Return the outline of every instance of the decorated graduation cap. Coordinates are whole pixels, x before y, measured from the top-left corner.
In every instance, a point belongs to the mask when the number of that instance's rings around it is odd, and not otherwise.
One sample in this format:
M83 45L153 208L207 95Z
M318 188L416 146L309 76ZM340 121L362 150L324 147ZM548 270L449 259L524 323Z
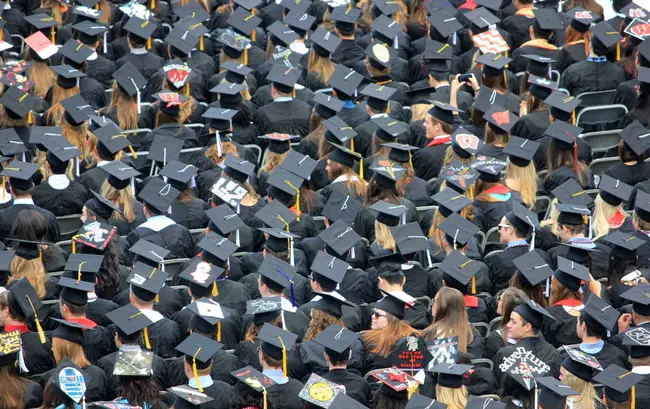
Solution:
M642 326L638 326L630 329L624 333L623 341L623 345L628 346L630 351L630 357L634 359L637 358L644 358L650 356L650 331Z
M50 57L58 52L58 47L47 37L42 33L42 32L38 31L26 38L25 37L25 42L29 47L29 53L30 57L37 61L44 62Z
M568 96L564 93L559 91L555 91L544 100L545 103L551 106L550 112L553 117L558 120L567 122L571 122L571 124L575 124L575 111L582 101L576 97ZM559 138L560 134L554 133L549 135L565 143L564 148L563 145L555 145L566 150L571 149L565 144L570 144L573 149L573 142L569 142L567 138ZM570 132L570 135L577 136ZM555 125L556 121L551 126ZM551 141L555 143L556 141Z
M274 133L260 136L259 138L268 141L268 150L273 153L282 154L290 150L291 146L290 144L292 140L299 137L295 135L291 135Z
M264 259L263 263L260 265L259 270L261 281L270 288L275 291L282 291L289 288L290 292L292 305L295 305L294 284L292 277L296 272L295 268L288 263L276 257L269 254Z
M374 372L370 375L382 383L381 388L382 391L389 396L405 398L410 396L418 389L419 385L417 380L398 368L393 367L391 368L385 368L380 371Z
M368 63L373 67L380 70L391 67L392 63L397 55L397 51L392 47L380 42L373 42L368 45L365 51L367 58Z
M537 252L529 251L513 260L513 264L518 271L522 281L527 282L530 286L534 286L546 280L546 286L548 290L550 287L549 279L553 274L553 270L550 266Z
M595 371L602 371L603 369L601 365L595 357L582 351L579 346L572 346L574 347L565 346L565 350L568 355L562 362L562 367L570 373L587 382L591 382Z
M530 74L528 78L529 88L530 93L537 98L543 100L549 97L553 91L556 91L560 83L550 80L544 76L539 76Z
M160 112L171 117L175 117L179 115L181 106L184 102L188 100L188 97L175 92L164 91L154 94L154 98L159 101L158 107Z
M469 258L459 251L454 250L440 263L439 268L443 273L443 278L447 286L458 290L465 295L467 286L471 281L472 290L472 294L476 294L476 274L481 270L481 264Z
M321 27L319 27L311 34L312 47L316 53L323 57L329 57L333 53L334 53L342 41L337 35L333 33L328 31Z
M153 354L153 351L149 351L137 349L131 349L123 348L118 351L115 359L115 363L112 375L117 376L139 376L148 377L152 375Z
M521 233L525 236L531 235L530 250L534 249L535 239L535 232L539 227L538 215L533 212L519 203L513 201L512 207L513 209L505 214L505 218Z
M79 323L71 321L67 321L63 319L51 318L59 324L52 332L52 337L61 339L83 346L84 344L84 339L83 330L92 330L93 328Z
M418 372L426 370L433 358L428 350L427 345L417 332L414 332L399 340L391 353L388 357L388 361L395 367L404 371L414 376Z
M527 167L531 162L541 143L511 135L509 141L503 150L503 153L508 155L508 158L511 163L519 167Z
M570 26L578 32L583 33L587 32L590 28L592 23L596 18L591 12L580 7L576 7L566 13L567 16L571 18Z
M52 373L49 379L52 384L64 395L75 403L80 405L85 406L85 395L87 388L86 382L91 380L72 360L67 357L64 357Z
M473 202L463 194L452 188L448 189L443 189L431 198L439 205L438 209L444 218L448 218L453 212L459 212L466 207L470 205Z
M354 96L357 89L362 82L364 78L362 75L355 71L340 64L337 64L334 72L331 76L327 84L336 91L339 98L343 100L349 100Z
M27 278L25 277L19 280L14 280L8 290L9 292L7 298L9 307L12 312L23 316L28 319L32 317L36 325L40 340L43 345L47 341L38 317L38 312L42 305L39 297Z
M290 332L284 330L266 322L262 327L258 335L258 339L263 342L261 344L261 349L263 353L273 359L282 361L282 368L284 376L288 376L287 365L287 352L292 349L298 337L298 336Z
M497 105L492 105L490 109L484 114L483 119L485 119L492 130L498 133L509 133L510 131L518 121L519 117L504 107Z
M325 242L328 253L332 250L331 252L341 257L345 257L349 250L351 258L355 258L354 246L362 240L361 236L359 236L349 224L340 219L333 224L332 224L317 236Z
M453 151L459 156L464 159L468 159L475 155L484 144L478 137L461 126L456 129L451 136L451 142Z
M428 112L433 118L449 125L453 124L454 120L454 112L462 112L461 110L447 103L435 100L430 102L434 105Z
M555 318L551 314L547 312L545 308L535 302L527 297L524 297L524 303L514 307L516 308L512 311L517 313L525 320L532 325L534 329L538 330L542 328L544 317L546 317L555 321Z
M193 377L197 385L198 392L204 392L203 387L201 385L198 370L202 370L208 368L212 363L212 358L219 350L223 348L223 345L209 338L199 334L193 333L180 344L175 349L185 356L185 362L190 365L191 365Z
M401 321L405 315L405 310L413 305L413 299L405 293L400 291L386 292L388 291L381 290L384 297L375 304L375 308L382 310L392 315Z
M554 189L551 193L556 199L557 197L559 203L588 207L593 203L593 200L578 183L575 179L568 179L566 182Z
M618 319L621 313L600 297L596 296L589 298L583 310L584 314L581 314L581 321L584 321L589 327L593 328L596 326L600 326L609 331L613 330L617 324Z
M146 302L151 302L155 300L162 289L168 276L165 272L154 267L153 268L142 262L136 263L126 281L132 287L130 287L133 294L140 299Z
M394 188L398 180L405 173L405 168L389 160L381 159L372 164L370 169L373 173L372 180L382 188L390 190Z
M623 232L619 230L611 233L602 239L614 246L611 251L611 255L626 260L634 260L637 256L636 250L647 242L633 234Z
M215 295L216 284L216 280L223 274L225 270L218 266L202 260L194 260L188 267L179 274L179 278L180 278L190 281L190 289L195 297L206 292L209 294L212 289L212 295L214 296L218 295L218 290Z
M616 61L620 60L620 42L623 38L616 29L606 22L602 21L591 28L592 36L592 45L594 50L600 55L606 55L609 50L616 46Z
M262 393L263 399L263 407L267 407L267 389L277 384L276 382L255 369L251 366L248 366L241 369L239 369L231 373L235 378L253 390Z
M634 18L630 23L623 31L630 36L632 41L635 46L637 46L649 36L648 28L650 28L648 22L639 18Z
M0 367L15 364L20 358L22 342L19 329L13 331L0 333Z
M454 160L441 171L440 175L445 181L447 186L451 191L446 194L453 194L455 198L457 194L463 194L467 189L471 187L480 174L470 166L462 163L458 160ZM463 208L459 210L452 210L455 211L459 211Z
M341 192L333 192L324 207L322 213L330 222L335 222L339 220L351 225L355 221L357 214L361 211L362 203L348 194Z
M264 297L259 299L247 301L246 314L248 315L252 315L254 324L261 327L266 322L270 322L274 319L279 316L282 309L282 296L272 296L270 297Z
M180 386L175 386L167 389L167 391L176 397L173 403L173 407L177 409L199 409L203 405L213 401L215 399L201 392L199 392L190 386L182 385ZM111 406L106 409L113 409Z
M650 284L642 283L638 283L633 287L621 294L622 298L627 300L632 301L632 305L633 311L640 315L646 316L650 316Z
M217 342L221 342L221 322L231 315L224 309L223 309L219 303L207 297L203 297L190 304L187 308L195 314L190 320L190 329L198 331L205 334L210 334L216 332L216 338Z
M479 174L479 178L484 181L493 183L498 182L501 178L501 171L506 167L507 163L498 159L486 156L480 155L471 163L471 167L476 170Z
M624 142L627 148L633 151L638 156L645 155L650 147L650 139L648 139L650 133L646 127L638 120L636 120L620 132L620 135Z
M353 343L359 339L360 334L334 324L332 324L326 328L317 336L312 340L325 348L325 353L329 356L331 361L347 361L350 356L350 349Z
M589 270L587 267L583 266L578 263L562 257L558 257L557 262L557 268L554 273L554 277L567 288L573 291L578 291L580 288L583 282L587 282L590 280L589 275Z
M627 370L615 364L612 364L603 371L597 374L593 379L593 381L604 385L604 394L607 400L619 403L624 403L631 400L634 401L635 387L644 377L644 375L635 373Z

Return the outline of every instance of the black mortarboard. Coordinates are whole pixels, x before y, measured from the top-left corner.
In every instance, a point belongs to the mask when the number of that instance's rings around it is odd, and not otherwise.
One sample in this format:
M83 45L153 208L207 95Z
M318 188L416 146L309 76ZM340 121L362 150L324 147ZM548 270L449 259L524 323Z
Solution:
M397 226L402 218L402 217L408 210L406 206L401 204L396 204L381 200L373 204L370 209L377 212L377 221L386 225L390 227Z
M561 121L572 121L574 110L579 106L582 101L576 97L568 96L564 92L554 91L549 97L544 100L545 103L551 106L550 112L553 117ZM561 138L561 134L557 133L550 134L554 139ZM555 121L551 126L556 125L558 121ZM573 146L573 141L571 144L571 149ZM565 148L567 151L569 148Z
M401 6L397 1L393 0L377 0L373 2L373 6L378 8L380 14L387 16L390 16L396 12L401 10Z
M268 191L272 198L277 199L284 204L288 206L295 206L296 210L300 210L299 196L300 188L304 181L303 178L281 167L276 167L270 174L267 182L269 186Z
M195 389L189 386L181 385L183 386L175 386L167 389L168 392L176 396L176 398L173 403L173 407L176 409L198 409L200 406L213 401L215 399L203 393L199 392Z
M545 262L537 252L533 251L529 251L513 260L513 263L519 272L519 276L526 281L532 286L536 285L551 277L553 275L553 271L549 264Z
M238 7L230 16L227 21L227 23L237 30L245 35L250 36L260 24L263 20L250 11L242 7Z
M231 209L232 208L225 203L207 210L205 212L210 221L217 229L220 235L226 235L238 229L244 228L245 225L241 218Z
M479 111L485 113L489 111L492 105L496 105L505 106L508 102L506 97L496 91L491 89L484 86L481 86L477 96L472 106Z
M457 213L452 213L440 224L439 228L445 233L447 241L455 248L457 246L464 247L480 229L473 223L464 218Z
M562 367L570 373L587 382L591 382L596 370L602 371L602 366L595 357L582 351L579 346L571 347L565 345L565 350L568 355L562 362Z
M507 154L510 162L519 167L527 167L532 160L540 145L539 142L514 136L510 136L509 141L503 150L503 154Z
M349 68L339 64L337 64L334 72L331 76L327 84L335 90L349 97L354 96L356 90L362 82L364 78L361 74ZM344 99L343 96L338 95L339 98Z
M506 219L520 232L526 236L529 234L534 233L534 230L539 228L539 223L538 216L533 212L519 203L515 202L512 205L513 209L505 214Z
M183 146L183 140L158 134L154 138L153 142L149 150L147 158L156 162L157 162L164 167L171 161L177 161ZM122 145L125 141L121 141Z
M347 271L349 264L333 255L329 255L320 249L311 265L310 270L320 276L334 283L341 283Z
M637 70L637 80L641 82L646 84L650 83L650 68L639 66Z
M535 17L535 21L539 26L543 30L558 30L564 28L561 20L559 14L555 11L551 9L547 8L542 8L536 9L536 7L533 11Z
M89 21L87 20L73 25L72 28L79 33L78 39L83 43L93 47L98 40L98 36L103 33L108 31L110 28L102 24L94 21Z
M395 142L391 142L387 143L383 143L382 146L390 148L388 159L391 161L396 162L402 164L411 162L412 157L411 156L413 151L419 150L420 148L406 144Z
M199 40L199 37L193 34L187 30L183 30L179 27L164 38L164 41L170 45L175 51L175 52L185 56L189 55L196 44Z
M588 282L590 274L588 268L578 263L562 257L558 257L557 262L557 268L554 274L555 278L561 282L564 286L573 291L577 291L580 289L582 282Z
M140 257L136 260L144 262L152 267L157 267L164 262L164 260L171 252L165 248L157 245L144 239L139 239L134 245L129 248L129 251ZM140 258L141 256L144 260Z
M501 172L507 164L506 162L498 160L498 159L485 156L477 156L475 160L471 164L472 168L479 172L479 178L487 182L498 182L501 178Z
M95 51L78 40L70 39L59 49L60 54L61 54L65 57L64 64L68 60L73 63L77 64L78 67L85 62Z
M277 317L282 309L282 296L273 296L271 297L266 297L247 301L246 314L248 315L252 315L256 326L262 326L264 322L269 322L276 317Z
M641 219L646 221L650 221L650 194L647 193L641 190L638 190L634 206L634 213Z
M280 167L304 179L309 179L313 170L314 170L317 165L317 161L313 159L294 150L290 150L287 154Z
M268 234L265 245L266 249L276 252L282 252L289 251L294 241L301 237L287 231L283 229L271 228L259 228L259 230L267 234Z
M267 28L267 30L271 38L273 45L280 45L286 47L299 37L293 30L286 27L281 21L276 21Z
M23 16L23 19L30 23L34 27L39 30L43 30L52 27L58 26L56 19L44 13L38 13L27 16Z
M292 349L298 337L298 336L292 333L269 323L264 323L257 337L261 341L261 349L264 354L274 359L284 362L284 369L286 367L287 352Z
M293 295L293 285L292 274L295 274L295 268L288 263L272 255L267 255L259 268L259 272L262 277L276 284L275 287L284 289L291 288L291 292Z
M417 222L413 222L389 228L397 244L400 253L407 255L416 253L420 251L424 251L430 248L428 237L425 235Z
M362 166L363 157L359 154L344 146L329 142L335 149L329 154L328 159L350 168L354 168L355 161L359 161ZM344 131L335 130L334 135L341 135Z
M84 341L83 330L91 330L92 328L82 324L76 322L68 321L63 319L50 318L60 324L54 329L52 333L52 337L61 339L80 345L84 346Z
M333 192L324 207L322 213L330 222L334 222L341 220L346 223L352 225L361 209L363 207L361 202L355 199L348 194L340 192Z
M181 192L175 188L169 183L165 183L161 178L152 178L138 194L138 198L142 200L148 208L152 208L162 213L166 212L174 202Z
M166 177L169 183L180 191L183 191L192 179L199 169L195 166L182 163L176 160L172 160L168 162L160 173L160 176Z
M455 250L447 255L441 264L440 262L439 268L443 273L443 278L447 286L462 290L464 290L460 292L465 293L466 286L471 282L472 284L472 294L476 293L476 276L482 267L481 263L475 261L469 258L459 251Z
M380 85L373 83L369 84L360 91L360 94L368 97L367 104L372 108L380 112L385 112L388 105L388 101L391 97L397 90L394 88L388 87L384 85ZM381 118L386 118L382 116Z
M453 189L444 189L431 197L439 206L439 211L445 218L450 216L454 212L459 212L466 207L470 205L473 202L463 194L452 188Z
M9 287L8 302L10 308L12 312L27 318L34 317L35 321L38 323L37 311L41 308L42 304L39 297L27 278L23 277L22 279L13 281L13 284ZM46 341L43 334L40 342L44 343ZM38 332L42 334L42 329Z
M75 272L75 277L78 281L84 278L92 278L94 284L94 275L98 273L100 268L101 268L104 256L102 255L88 254L74 253L69 256L64 268L65 271ZM90 275L86 274L82 275L82 273L91 273Z
M592 46L602 55L606 54L608 50L618 44L623 38L616 29L606 22L602 21L591 28L592 36Z
M153 373L152 368L154 351L135 349L122 349L117 352L113 369L112 375L117 376L138 376L149 377Z
M602 174L598 186L600 190L600 196L604 201L612 206L618 206L622 203L627 201L632 193L633 187L619 180L605 174Z
M596 296L597 297L589 297L589 298L585 305L584 312L586 314L604 328L609 331L613 330L617 324L618 318L622 314L600 297Z
M108 179L108 183L115 188L119 190L126 188L129 185L131 178L141 175L138 171L126 164L120 161L113 161L101 167L101 169L105 171L109 174Z
M156 29L157 25L151 21L142 19L135 16L131 16L128 20L124 26L124 30L134 35L144 41L148 40L152 35Z
M556 60L549 57L537 55L538 54L526 54L522 55L529 60L527 65L526 70L529 74L534 75L538 77L546 78L549 74L551 68L551 64L557 62ZM548 80L549 84L552 81ZM557 89L557 83L556 86Z
M650 41L644 41L636 47L638 53L640 57L644 58L640 60L646 65L643 66L647 66L647 65L650 61Z
M588 208L580 205L567 204L555 203L556 208L560 213L558 217L557 222L561 224L578 226L583 224L587 224L590 216L590 212Z
M113 123L110 123L100 128L95 130L94 133L97 137L99 141L111 154L115 154L120 151L130 146L130 142L123 130Z
M324 329L320 334L313 339L314 342L321 345L326 348L326 351L334 352L336 354L345 354L356 340L360 337L360 333L353 332L334 324Z
M374 32L379 34L381 38L377 38L377 34L374 34L374 37L379 40L386 39L384 40L393 41L396 36L402 31L402 27L399 23L388 17L384 15L381 15L374 20L371 25L371 28Z
M27 190L33 186L33 175L40 169L40 165L24 162L14 160L4 167L0 175L3 176L9 177L9 182L14 189Z
M554 189L551 193L552 196L558 199L559 203L564 204L568 204L588 207L592 204L593 200L589 194L585 193L584 189L579 185L575 179L568 179L566 182Z
M434 366L429 372L438 373L437 380L437 384L444 387L453 388L459 388L463 386L464 382L464 374L474 367L470 365L464 365L452 363L441 363Z
M196 246L210 254L203 254L203 258L213 264L220 266L222 266L234 252L236 252L239 247L237 244L213 232L211 232L203 238Z
M591 12L579 7L577 7L564 14L571 18L570 24L572 28L581 33L586 33L590 29L592 22L597 18Z
M328 58L330 54L334 53L342 41L337 35L326 30L321 27L318 27L311 36L312 46L316 52L320 55Z
M219 67L226 70L226 74L225 78L227 82L241 84L245 82L247 76L254 71L251 68L243 64L239 64L233 61L228 61L223 64Z
M228 175L239 182L242 183L246 182L249 176L253 176L254 174L255 165L248 161L240 158L231 154L227 154L225 159L223 163L226 169L225 170Z
M95 113L94 109L87 103L81 95L75 95L60 102L65 110L64 116L68 123L74 126L84 123L90 115L94 115Z
M193 369L206 369L212 362L212 358L217 352L223 348L222 344L201 334L193 333L180 344L176 348L176 350L185 356L186 362L188 362ZM199 380L195 378L197 383Z
M270 134L262 135L258 138L268 141L268 150L273 153L282 154L290 150L291 146L290 144L293 139L297 139L299 137L297 135L293 135L273 133L274 134Z
M497 105L492 105L488 112L484 113L483 119L486 119L489 125L495 132L504 133L509 133L510 131L518 121L520 118L509 110L501 106Z
M48 380L64 395L70 399L76 404L84 404L86 388L90 379L87 374L80 369L70 358L64 357L53 371Z
M392 315L399 320L404 319L406 308L410 308L413 303L412 298L405 293L400 291L388 292L381 290L384 297L375 304L375 308L382 310Z
M316 17L310 15L306 13L300 12L290 12L285 19L285 23L298 34L303 38L307 32L311 30L311 28L316 21Z
M538 330L542 328L544 317L546 317L554 321L555 319L546 309L534 301L528 298L529 297L524 297L524 303L514 307L516 308L512 311L517 313L525 320L531 324L534 329Z
M10 251L4 250L6 251L0 251L0 272L9 272L10 270L11 264L16 253L15 251Z
M321 123L326 129L325 136L330 143L344 143L358 135L353 128L347 125L342 118L335 116L321 122Z
M131 272L126 281L131 285L131 290L135 296L146 302L150 302L154 300L163 287L168 276L165 272L142 262L137 262Z
M273 200L254 215L268 226L272 228L288 229L288 226L297 219L297 215L277 200Z
M477 63L483 64L483 73L488 76L495 76L500 75L504 72L506 65L513 60L500 54L496 54L489 52L482 55L477 59Z
M624 403L631 400L631 388L644 379L644 375L635 373L621 367L615 364L612 364L603 371L597 374L593 379L594 382L604 385L604 394L607 400L619 403Z
M428 114L434 118L449 125L453 124L454 120L454 112L462 112L461 110L447 103L442 102L438 101L429 101L433 104L433 108L429 109Z
M353 228L341 219L340 219L319 234L318 237L322 239L328 247L332 249L338 256L344 257L350 249L354 247L358 243L362 241L362 238L353 229Z
M73 145L64 137L59 137L46 140L43 143L47 150L46 160L50 165L54 166L58 165L59 168L64 166L66 167L71 159L77 158L83 154L77 147Z
M501 21L500 19L483 7L479 7L474 10L468 12L464 14L464 17L467 18L474 27L470 26L474 35L476 35L483 31L491 25L495 25Z
M414 393L409 400L405 408L406 409L447 409L447 405L441 402L436 400L417 393ZM470 408L466 406L467 409L486 409L483 406L475 408ZM469 399L475 398L474 396L469 396Z
M210 19L210 14L197 2L190 2L184 6L174 11L174 14L180 18L178 19L184 19L188 17L200 22L202 22Z
M505 409L507 404L491 399L493 398L485 398L483 397L470 395L467 400L465 407L465 409ZM416 407L412 409L417 409ZM421 409L426 409L425 407Z
M545 406L556 408L564 407L566 404L566 396L578 395L580 394L567 385L565 385L559 380L550 376L546 376L544 377L535 377L535 381L541 388L539 398L541 402L545 402Z
M529 88L530 93L537 98L543 100L547 98L551 93L557 90L559 85L558 82L552 81L544 76L538 76L531 73L528 78Z
M113 77L117 82L121 89L125 91L130 96L135 96L138 91L142 91L147 84L147 81L133 64L127 61L122 67L113 73Z
M429 21L432 29L436 30L442 38L447 38L457 32L463 29L463 26L454 14L444 12L442 13L433 14L429 17Z
M338 27L347 31L352 31L356 23L362 14L361 9L355 7L351 4L334 7L330 15L330 19L335 22Z
M624 335L623 342L623 346L629 346L630 353L630 357L634 359L637 358L644 358L650 355L650 342L648 341L650 338L650 331L642 326L637 326L626 331Z
M646 153L650 147L650 140L646 138L650 136L650 132L648 130L639 120L636 120L623 129L620 133L621 138L622 138L627 146L635 153L640 156Z
M637 255L637 249L647 242L633 234L623 232L619 230L618 231L614 231L601 239L613 245L611 252L611 255L626 260L634 260Z
M331 118L335 116L344 106L344 102L333 96L324 93L320 93L314 95L313 101L315 105L314 108L317 113L322 119L326 120Z
M285 10L285 14L287 11L292 12L301 13L305 13L312 3L311 1L305 0L281 0L278 2Z
M0 103L3 104L11 117L23 118L27 117L31 110L33 109L37 102L37 98L27 92L22 90L18 87L12 86L5 91L4 95L0 99Z

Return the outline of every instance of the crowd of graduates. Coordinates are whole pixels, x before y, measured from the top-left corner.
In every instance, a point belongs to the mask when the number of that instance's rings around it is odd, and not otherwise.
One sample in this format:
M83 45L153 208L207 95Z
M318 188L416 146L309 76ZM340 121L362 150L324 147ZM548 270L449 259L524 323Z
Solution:
M628 0L599 5L593 0L315 0L4 0L0 17L0 409L293 409L650 409L650 93L650 11ZM603 130L620 135L619 145L593 151L582 135ZM586 106L616 104L627 113L578 122ZM606 171L591 171L590 162L603 157L617 158Z

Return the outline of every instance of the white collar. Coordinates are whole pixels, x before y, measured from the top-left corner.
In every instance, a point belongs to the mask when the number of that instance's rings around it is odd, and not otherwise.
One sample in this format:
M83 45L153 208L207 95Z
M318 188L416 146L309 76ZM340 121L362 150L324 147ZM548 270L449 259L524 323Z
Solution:
M93 52L93 54L92 54L86 59L92 61L97 59L98 57L98 56L97 52Z
M102 167L113 162L114 161L109 161L103 160L99 162L98 162L96 166L98 167Z
M12 196L9 192L5 192L5 196L3 200L2 196L0 192L0 204L2 204L10 202L12 200Z
M154 310L144 309L139 310L148 318L155 323L159 321L164 318L162 314Z
M151 217L145 222L138 227L141 228L147 228L154 231L159 232L165 228L176 223L165 215L160 215Z
M637 374L645 375L650 374L650 366L636 366L632 368L631 372Z
M132 48L130 51L131 54L138 55L144 55L148 53L148 51L145 46L142 48Z
M375 114L371 116L371 119L374 119L382 117L388 117L388 114L384 113L378 113L380 114Z
M332 183L335 183L348 181L348 176L344 174L336 178ZM349 180L354 181L359 181L359 178L355 175L356 176L352 176Z
M290 44L289 48L293 51L303 55L308 53L311 50L305 46L304 42L301 42L295 41Z
M14 199L13 205L25 205L27 204L34 205L34 203L31 197L30 198L26 198Z
M435 87L435 89L438 89L442 87L450 87L450 84L448 83L446 84L441 84Z
M11 9L11 5L9 3L5 3L5 6L4 4L3 10L7 10Z
M63 190L67 188L70 184L70 180L68 178L65 174L54 174L49 177L47 182L50 186L56 190Z
M274 102L288 102L293 100L294 99L290 96L283 96L285 97L280 97L275 99Z

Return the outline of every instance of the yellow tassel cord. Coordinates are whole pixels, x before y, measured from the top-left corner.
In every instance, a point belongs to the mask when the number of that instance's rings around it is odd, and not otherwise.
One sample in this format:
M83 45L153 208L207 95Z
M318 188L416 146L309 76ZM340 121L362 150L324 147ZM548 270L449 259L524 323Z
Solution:
M147 49L150 50L151 50L152 46L152 41L150 36L147 41Z
M283 216L277 215L276 214L276 218L282 222L286 227L286 231L289 232L290 232L289 224L281 217Z
M36 324L38 334L39 334L40 341L43 345L46 341L46 338L38 317L37 312L29 296L24 296L26 297L34 313L34 320Z
M32 111L29 111L28 116L28 125L33 125L34 122L33 119Z
M100 9L99 3L95 4L95 9L98 10Z
M413 382L407 382L408 387L407 385L408 399L410 400L413 394L417 392L419 387L419 384L415 381Z
M53 25L51 28L51 41L54 45L56 41L55 30L54 26Z
M217 324L217 342L221 342L221 323L220 320Z
M244 60L243 64L246 65L248 65L248 49L244 49L243 57L244 55Z
M151 3L151 10L153 11L155 10L156 4L155 0L152 0Z
M6 196L6 177L2 177L2 199L4 200Z
M632 386L631 389L631 409L635 409L636 398L635 393L635 386Z
M202 348L203 347L199 347L193 357L193 361L192 366L193 376L197 385L197 388L199 392L203 393L203 389L200 383L196 363L196 357Z
M408 152L409 156L409 164L412 170L413 168L414 170L412 160L412 155L410 151Z
M474 275L472 278L472 294L476 294L476 279Z
M575 125L576 123L576 119L575 110L573 110L572 113L572 125Z
M0 31L0 41L3 41L3 32L1 28ZM0 19L1 21L1 17Z
M151 273L150 274L149 279L152 279L154 275L156 270L158 269L154 268L153 268ZM159 303L160 302L159 298L159 294L156 294L155 298L154 299L155 303Z
M618 42L616 48L616 60L619 61L620 61L620 42Z
M263 409L267 409L267 393L266 389L263 389Z
M76 284L78 284L81 280L81 274L82 274L81 270L84 264L86 264L85 260L84 262L81 262L78 266L78 272Z
M297 219L299 222L300 218L300 189L295 186L288 180L284 180L285 183L290 187L296 191L296 201L294 207L297 214L298 215Z
M277 337L280 342L282 346L282 352L283 370L283 374L286 378L288 373L287 368L287 352L286 347L281 337L277 335Z
M145 346L147 349L151 349L151 346L148 334L148 329L146 326L144 329L144 336Z
M351 139L350 142L350 148L353 152L357 152L355 150L354 143L354 139ZM349 128L351 127L346 127L346 129Z
M254 29L251 34L251 38L252 42L256 42L256 30Z
M190 85L189 81L185 84L184 91L184 95L187 97L191 96L190 95Z
M360 161L360 179L363 180L364 178L364 167L363 158L362 158L358 161Z
M219 295L218 287L217 286L216 281L214 281L213 284L212 292L212 296L215 297Z

